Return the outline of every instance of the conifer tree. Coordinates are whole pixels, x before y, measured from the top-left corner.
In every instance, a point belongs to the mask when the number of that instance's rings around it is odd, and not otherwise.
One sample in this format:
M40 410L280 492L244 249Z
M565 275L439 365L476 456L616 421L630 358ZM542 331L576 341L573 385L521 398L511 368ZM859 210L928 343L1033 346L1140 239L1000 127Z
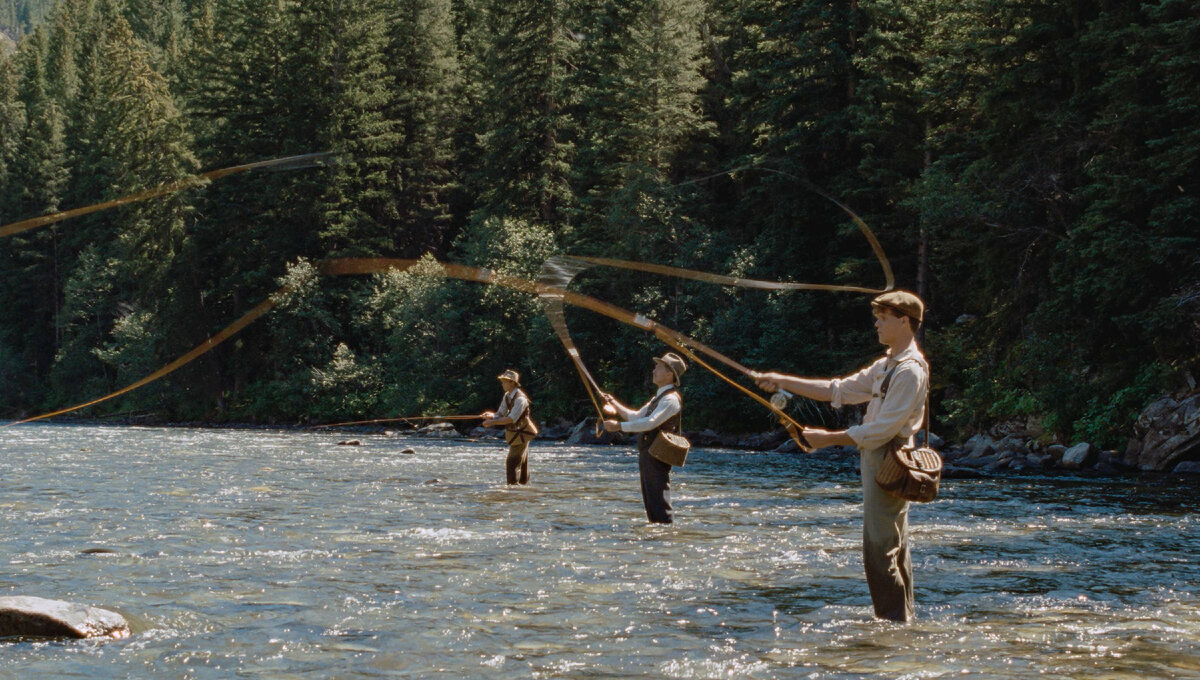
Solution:
M3 184L0 213L13 220L54 212L60 208L68 176L68 160L64 137L64 116L60 106L51 95L52 89L46 78L46 61L49 49L46 31L39 29L26 38L14 60L21 73L17 99L25 113L25 127L19 134L14 155L8 167L9 181ZM0 294L9 302L0 313L0 322L15 330L14 351L20 352L30 375L43 375L52 358L58 335L56 314L58 297L59 237L55 228L12 236L0 251L3 290Z
M392 100L387 111L388 117L396 122L403 140L394 175L393 218L396 224L395 252L413 256L426 252L442 253L446 248L451 228L451 205L457 186L454 170L454 138L460 119L459 97L463 92L454 22L453 3L448 0L401 0L392 19L387 61L392 82Z
M481 104L482 161L480 171L471 181L479 197L479 216L506 215L540 221L561 230L565 220L564 213L573 201L568 181L573 127L563 108L567 97L566 76L570 44L565 34L567 5L564 1L494 0L487 5L487 25L491 27L482 67L488 78Z
M324 0L295 7L293 34L297 40L289 52L288 73L297 82L292 91L298 95L289 108L304 112L304 119L289 127L294 133L310 141L314 149L338 150L346 154L325 177L314 211L320 235L320 254L331 256L392 254L400 227L396 221L396 158L400 155L402 138L398 123L387 114L395 86L385 67L387 25L382 4L377 0Z
M109 215L106 235L93 228L91 241L83 247L92 255L70 274L72 290L86 291L100 284L73 313L75 318L64 325L64 347L59 353L51 380L66 397L92 374L105 372L88 366L99 361L101 341L108 343L108 329L119 328L128 331L106 351L112 361L135 361L136 367L115 365L112 375L134 379L150 358L176 347L162 348L163 327L158 313L177 304L182 298L172 278L184 247L187 195L174 194L132 205ZM194 173L195 163L181 116L175 107L163 76L152 69L149 56L123 17L116 17L107 31L105 41L98 52L94 127L82 135L93 142L81 167L87 167L104 190L93 201L113 198L173 181ZM122 346L122 341L148 344L137 348ZM106 331L98 340L92 329L98 327ZM86 341L71 336L82 331ZM129 334L136 322L139 331ZM137 397L144 402L150 394Z

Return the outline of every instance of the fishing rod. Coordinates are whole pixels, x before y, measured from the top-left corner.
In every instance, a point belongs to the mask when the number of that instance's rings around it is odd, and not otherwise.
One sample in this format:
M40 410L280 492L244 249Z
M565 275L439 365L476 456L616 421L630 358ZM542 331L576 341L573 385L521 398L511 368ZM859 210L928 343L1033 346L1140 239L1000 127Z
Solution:
M437 420L452 421L463 420L467 421L472 420L481 420L485 417L481 415L437 415L433 416L413 416L385 418L366 420L317 425L310 426L308 429L318 429L339 427L400 421L407 422L426 420Z
M565 303L584 308L619 321L654 333L673 347L683 347L687 352L698 351L751 377L750 369L698 341L646 317L589 296L547 286L534 281L481 268L439 261L440 271L434 275L499 286L537 295L547 294L560 297ZM272 293L267 299L232 324L166 366L128 386L100 398L45 414L1 425L0 428L43 420L104 402L127 393L163 377L211 350L283 301L298 284L289 284ZM358 275L407 270L421 262L414 259L382 258L336 258L318 263L317 272L327 276ZM782 410L734 381L725 378L729 383L773 412L797 438L797 443L809 450L799 433L802 426ZM716 371L706 363L698 362L709 370Z
M238 173L262 169L289 170L329 164L341 155L335 152L318 152L254 162L217 169L164 184L118 198L82 207L39 216L0 226L0 238L85 215L129 204L143 201L206 184L217 179Z

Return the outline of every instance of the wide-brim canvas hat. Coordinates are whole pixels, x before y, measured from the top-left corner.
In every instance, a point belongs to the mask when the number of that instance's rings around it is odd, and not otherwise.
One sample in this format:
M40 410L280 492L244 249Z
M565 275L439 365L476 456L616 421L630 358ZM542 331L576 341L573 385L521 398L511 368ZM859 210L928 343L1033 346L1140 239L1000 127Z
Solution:
M872 300L871 305L885 307L911 318L918 322L922 322L925 308L922 300L916 295L908 291L900 290L896 290L883 293L877 296Z
M520 376L518 372L509 368L497 376L498 379L503 380L508 380L519 386L520 384Z
M675 377L675 381L679 382L682 376L687 371L687 365L681 357L672 352L668 352L661 357L655 357L654 361L665 365L671 370Z

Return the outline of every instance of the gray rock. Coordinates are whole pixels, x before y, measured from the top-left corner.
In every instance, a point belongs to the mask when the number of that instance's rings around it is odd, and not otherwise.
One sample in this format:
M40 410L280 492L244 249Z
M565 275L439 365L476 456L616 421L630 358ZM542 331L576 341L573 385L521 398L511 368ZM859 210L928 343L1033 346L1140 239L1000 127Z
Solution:
M964 448L968 450L970 456L978 458L988 456L995 452L995 443L990 437L980 434L972 436L965 444Z
M129 626L122 616L114 612L98 608L62 601L30 596L0 597L0 637L15 636L87 638L105 637L122 638L130 636Z
M1064 469L1076 470L1091 466L1095 464L1098 458L1098 453L1096 448L1089 443L1082 442L1067 449L1063 454L1061 464Z
M402 450L399 452L402 454L415 454L416 452L414 449L410 448L406 448Z
M1051 444L1045 448L1045 452L1052 457L1055 463L1061 461L1064 453L1066 452L1067 447L1061 444Z
M1030 450L1023 437L1015 435L1011 435L1005 437L996 444L996 449L1002 451L1010 452L1023 456L1029 454Z
M1134 437L1130 440L1123 463L1143 470L1171 471L1179 462L1200 458L1200 394L1194 394L1178 399L1167 397L1152 403L1141 413L1134 427Z
M789 436L784 442L774 449L774 452L783 453L795 453L800 451L799 445L792 439Z
M1200 475L1200 461L1185 461L1177 464L1172 471L1173 474L1184 475Z
M704 447L719 447L724 445L724 437L718 433L710 429L707 429L690 433L687 435L693 446Z
M791 439L783 429L774 431L745 435L739 438L737 444L737 448L753 450L772 450L778 448L784 440Z
M552 440L564 439L570 435L573 430L573 424L568 421L560 419L553 423L542 428L538 438L545 440Z
M946 442L939 436L936 433L928 432L929 438L928 446L936 450L940 451L946 446ZM926 432L922 430L916 434L915 439L917 447L925 446L925 438Z
M943 479L969 479L982 478L988 476L979 470L972 468L957 466L944 466L942 474Z
M1108 450L1099 451L1097 466L1102 466L1106 469L1110 469L1115 471L1126 470L1130 468L1124 461L1122 454L1116 451Z
M571 445L589 445L619 443L625 442L625 435L621 433L610 433L603 430L598 437L595 432L595 420L589 418L578 423L567 438L564 444Z
M459 438L459 434L452 424L443 422L444 423L434 423L420 428L414 433L416 436L430 438Z
M361 446L361 440L343 440L345 441L339 441L336 445L343 446Z
M1038 469L1045 469L1051 467L1055 461L1051 455L1032 453L1025 457L1026 465L1031 468Z

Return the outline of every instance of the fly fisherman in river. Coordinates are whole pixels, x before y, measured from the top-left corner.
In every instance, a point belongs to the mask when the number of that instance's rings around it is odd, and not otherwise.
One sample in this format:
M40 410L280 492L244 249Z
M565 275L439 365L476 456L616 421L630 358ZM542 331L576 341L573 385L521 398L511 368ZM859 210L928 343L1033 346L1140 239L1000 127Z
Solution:
M487 411L480 415L485 419L482 423L483 427L503 426L505 430L505 438L510 447L506 462L506 484L529 484L528 455L529 443L539 431L532 419L530 400L520 387L518 371L508 369L498 376L504 395L500 406L496 412Z
M871 303L879 342L888 347L885 356L852 375L837 379L815 379L777 373L753 373L759 388L773 392L781 389L816 400L829 401L834 408L847 404L869 403L862 424L838 432L806 427L802 434L816 448L841 445L858 447L863 491L863 559L876 617L907 623L914 618L914 597L908 537L908 501L886 494L874 479L889 445L912 445L912 438L922 425L929 384L929 365L915 342L915 332L923 319L924 305L918 296L905 291L889 291L874 298Z
M673 522L669 480L671 465L651 455L651 446L659 432L679 433L681 428L682 399L678 389L681 377L687 368L682 358L674 353L668 352L660 358L655 357L651 378L658 391L646 405L635 411L608 394L601 395L605 402L603 409L604 415L620 418L623 422L613 419L604 419L603 426L609 432L640 432L638 440L640 482L645 509L650 523L669 524Z

